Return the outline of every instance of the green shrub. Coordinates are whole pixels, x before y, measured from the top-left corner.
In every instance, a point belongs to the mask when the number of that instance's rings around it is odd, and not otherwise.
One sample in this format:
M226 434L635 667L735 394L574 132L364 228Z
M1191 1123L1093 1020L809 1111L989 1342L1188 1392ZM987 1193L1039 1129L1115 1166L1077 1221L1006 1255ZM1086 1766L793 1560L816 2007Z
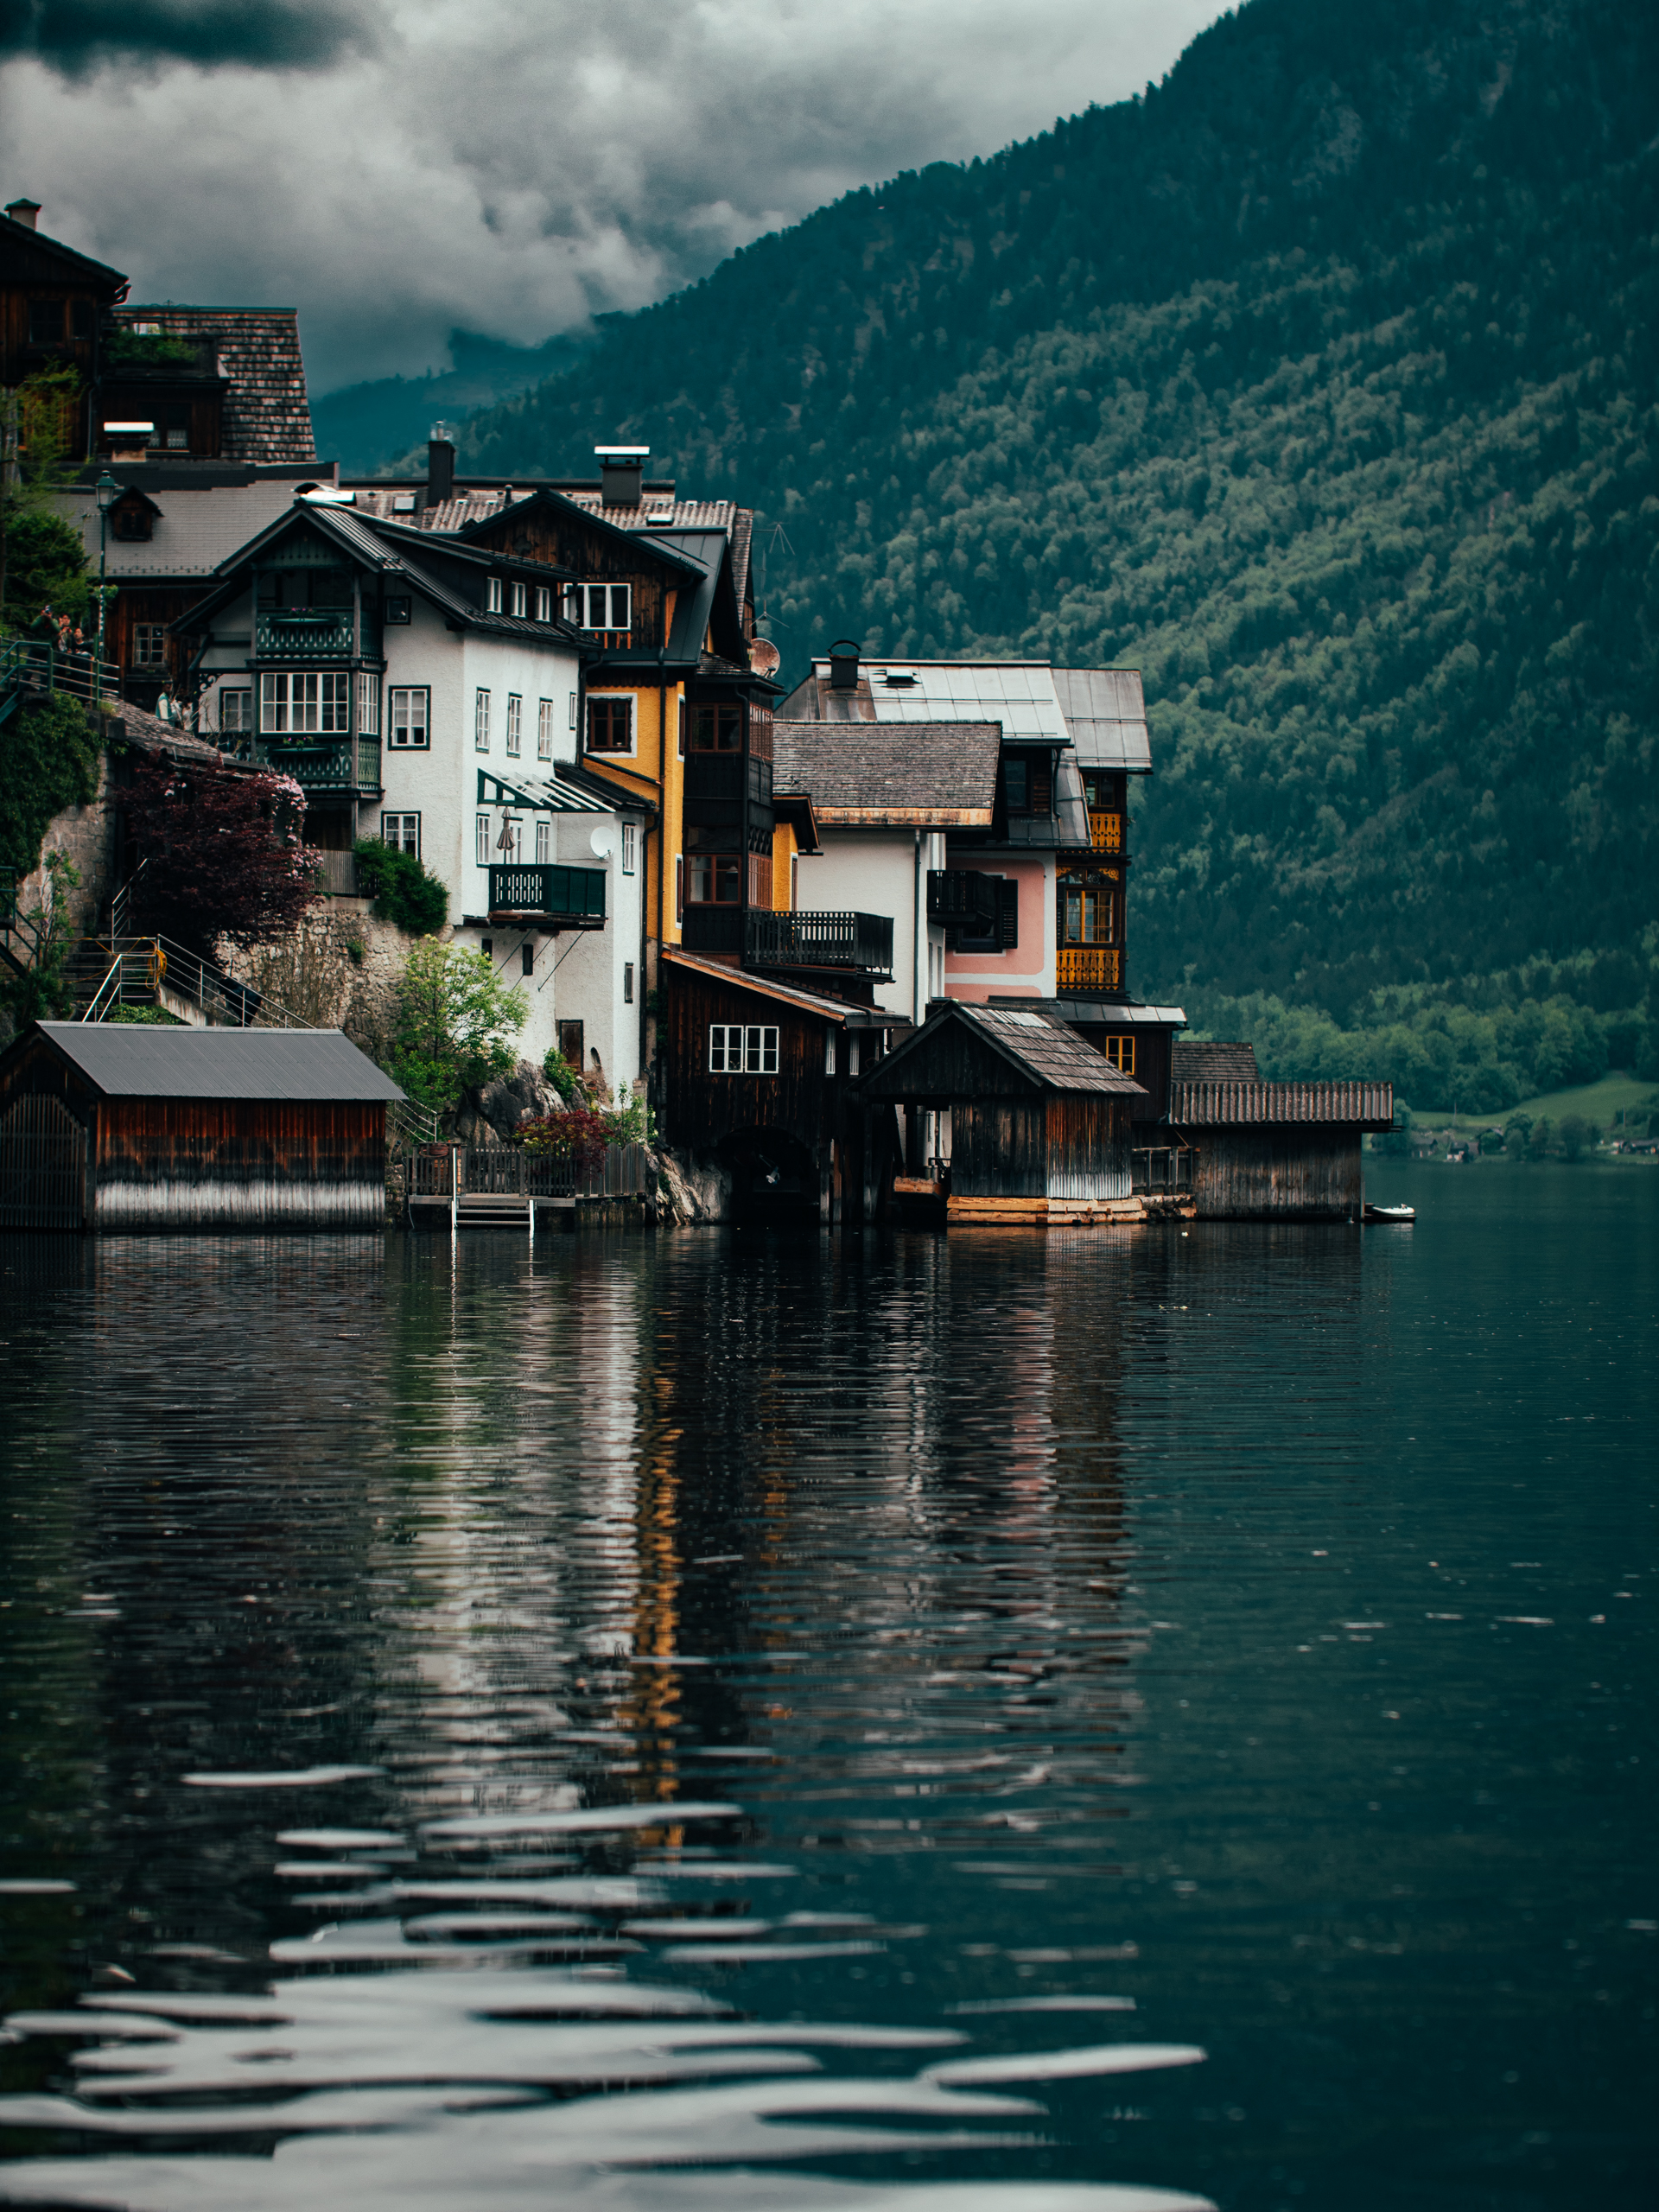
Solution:
M103 1019L112 1024L153 1026L188 1026L178 1017L155 1005L118 1006Z
M431 936L443 926L447 918L447 893L443 883L426 870L416 855L394 849L374 839L359 839L353 847L359 884L373 901L372 911L411 937Z
M555 1046L550 1049L544 1057L543 1066L544 1076L567 1107L585 1088L581 1072Z
M71 806L89 804L98 789L100 744L80 703L63 693L54 693L40 703L15 712L0 728L0 862L20 878L39 864L44 835L54 816Z

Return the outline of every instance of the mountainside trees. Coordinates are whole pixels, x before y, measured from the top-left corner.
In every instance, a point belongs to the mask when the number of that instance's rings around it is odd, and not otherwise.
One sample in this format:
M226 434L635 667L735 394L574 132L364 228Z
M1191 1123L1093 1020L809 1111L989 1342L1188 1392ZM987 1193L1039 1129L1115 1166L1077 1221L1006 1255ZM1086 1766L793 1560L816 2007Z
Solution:
M1138 810L1133 984L1145 993L1265 993L1363 1021L1379 988L1441 986L1601 948L1652 953L1655 734L1659 725L1659 15L1609 0L1405 0L1373 10L1256 0L1197 39L1164 86L967 168L938 167L842 200L658 308L608 323L579 368L467 427L467 463L498 474L575 469L597 437L645 441L690 487L755 502L762 601L790 663L843 632L876 653L1023 652L1145 669L1159 772Z

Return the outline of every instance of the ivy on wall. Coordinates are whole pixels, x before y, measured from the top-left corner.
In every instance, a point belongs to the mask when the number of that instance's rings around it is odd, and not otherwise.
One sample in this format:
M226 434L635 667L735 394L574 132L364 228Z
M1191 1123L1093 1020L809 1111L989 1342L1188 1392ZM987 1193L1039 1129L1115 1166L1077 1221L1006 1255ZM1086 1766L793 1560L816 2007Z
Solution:
M70 806L89 804L99 786L100 741L79 702L57 693L34 705L18 708L0 727L0 862L19 879L39 865L44 836L53 817Z

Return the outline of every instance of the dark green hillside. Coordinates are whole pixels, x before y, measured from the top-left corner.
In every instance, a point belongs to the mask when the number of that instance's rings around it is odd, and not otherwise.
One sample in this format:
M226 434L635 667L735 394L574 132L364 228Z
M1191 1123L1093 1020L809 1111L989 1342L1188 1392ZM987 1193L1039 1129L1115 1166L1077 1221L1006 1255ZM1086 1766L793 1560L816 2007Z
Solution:
M1256 0L1198 39L1163 86L965 168L938 167L842 200L657 308L607 324L578 369L468 426L472 465L504 474L578 468L597 436L645 438L699 489L745 497L784 526L765 582L786 665L844 631L877 652L1028 651L1145 667L1161 772L1139 809L1135 981L1140 988L1263 992L1362 1021L1379 986L1450 986L1546 958L1571 977L1580 953L1611 953L1637 997L1644 994L1656 906L1651 853L1659 681L1659 11L1616 0L1405 0L1363 10L1313 0Z

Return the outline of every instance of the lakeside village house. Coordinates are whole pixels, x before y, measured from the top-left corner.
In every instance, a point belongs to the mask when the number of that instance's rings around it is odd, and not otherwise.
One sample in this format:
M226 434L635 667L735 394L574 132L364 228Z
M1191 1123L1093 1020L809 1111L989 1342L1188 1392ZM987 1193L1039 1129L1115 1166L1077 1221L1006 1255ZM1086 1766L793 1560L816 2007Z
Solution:
M873 1219L893 1199L944 1194L957 1218L1109 1217L1141 1212L1137 1190L1197 1186L1215 1212L1357 1218L1360 1131L1392 1121L1379 1087L1243 1085L1220 1094L1178 1007L1134 1000L1127 966L1130 780L1153 771L1140 674L1024 661L869 660L842 642L782 698L777 650L756 634L748 509L682 497L639 447L597 448L597 478L529 483L455 479L454 444L435 427L423 479L347 480L315 458L296 320L290 309L127 306L121 276L41 236L27 201L0 228L0 334L7 385L50 362L79 369L82 480L61 502L114 586L105 640L125 701L170 715L231 760L268 763L301 785L331 897L353 895L353 841L372 835L417 855L446 887L453 941L486 954L528 1001L519 1052L537 1064L550 1047L619 1090L645 1083L670 1146L717 1159L742 1195L789 1198L826 1219Z

